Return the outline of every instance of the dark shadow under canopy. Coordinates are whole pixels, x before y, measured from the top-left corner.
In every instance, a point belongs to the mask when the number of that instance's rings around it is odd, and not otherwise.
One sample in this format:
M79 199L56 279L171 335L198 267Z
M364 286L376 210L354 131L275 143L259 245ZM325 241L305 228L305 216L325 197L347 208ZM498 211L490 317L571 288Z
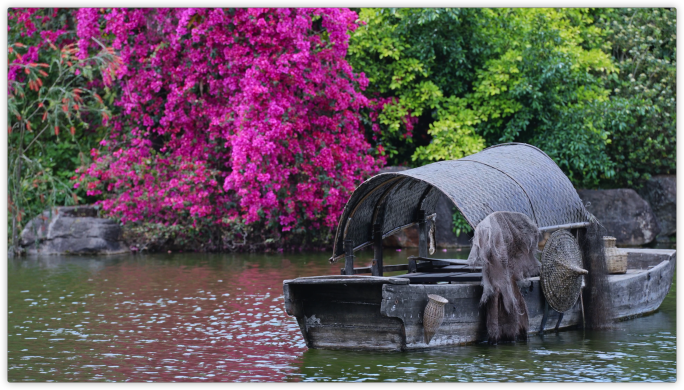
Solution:
M452 219L452 215L434 216L435 209L441 193L445 194L454 204L473 228L490 213L497 211L513 211L525 214L533 220L542 231L555 230L560 227L585 226L589 221L589 216L571 182L550 157L536 147L520 143L509 143L490 147L478 153L456 160L438 162L405 171L378 174L364 182L354 191L345 207L339 222L335 239L332 260L344 256L344 240L352 240L354 251L373 244L373 225L377 223L381 225L384 238L418 222L419 211L424 209L426 216Z

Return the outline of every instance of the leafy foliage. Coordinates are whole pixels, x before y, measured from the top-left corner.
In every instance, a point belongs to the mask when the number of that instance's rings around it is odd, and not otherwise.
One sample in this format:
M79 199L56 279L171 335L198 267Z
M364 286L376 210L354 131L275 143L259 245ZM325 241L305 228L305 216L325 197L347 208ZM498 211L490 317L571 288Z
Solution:
M151 246L184 245L200 251L251 246L246 237L269 247L276 239L297 246L306 242L324 245L352 189L386 162L416 166L434 161L460 158L501 142L528 142L550 154L577 187L637 187L653 174L676 173L676 11L671 9L504 9L361 9L358 14L345 9L9 9L8 54L9 210L13 243L24 221L51 205L100 200L105 212L126 222ZM458 231L469 228L458 212L453 219Z
M462 233L469 233L473 231L473 229L463 215L458 209L454 207L453 209L452 218L453 231L458 237Z
M620 187L638 187L653 174L676 174L676 9L622 8L601 10L599 25L608 32L606 37L619 72L606 77L606 85L611 91L611 101L603 107L605 125L611 139L607 152L616 165L616 174L613 180L605 181L605 186Z
M411 159L418 165L438 160L455 159L479 151L487 145L516 141L531 143L543 148L561 167L576 185L593 186L614 174L613 164L605 151L609 135L601 125L601 102L608 101L608 92L603 86L601 76L613 73L616 69L602 42L603 31L596 26L588 9L369 9L361 11L360 18L368 24L354 33L350 50L351 62L369 76L369 92L396 97L395 103L385 106L379 116L383 129L383 142L390 153L397 134L411 138L410 118L420 117L429 112L427 132L431 137L430 143L416 146ZM397 161L390 154L389 163Z
M464 97L482 121L477 127L477 131L485 136L489 144L517 141L530 143L539 147L553 158L577 186L596 186L602 178L609 178L614 174L613 165L605 151L608 133L596 123L601 114L597 106L608 99L608 91L603 88L600 76L616 71L609 56L602 51L601 37L603 32L595 26L586 9L498 9L484 11L484 17L480 20L484 32L489 36L497 54L487 61L483 69L479 71L473 92Z
M40 213L47 207L77 203L86 197L85 190L69 182L77 168L89 160L88 152L106 134L108 118L112 115L100 95L108 97L111 74L121 62L110 48L98 45L90 57L76 58L73 11L44 9L10 9L8 15L9 26L8 37L9 64L8 69L8 181L10 238L16 251L18 234L28 219Z
M357 113L369 104L359 90L367 84L365 77L354 74L345 59L350 31L356 29L356 13L341 9L85 9L78 10L80 54L87 55L94 39L106 40L121 53L124 63L116 74L122 91L115 104L122 108L122 115L114 119L114 131L107 141L107 148L80 177L93 195L104 193L112 195L102 201L103 210L125 222L218 228L236 224L260 227L275 235L285 232L304 235L311 229L333 228L351 190L384 162L366 141Z
M388 158L388 163L395 165L414 160L413 156L417 147L428 145L430 140L429 131L441 135L441 143L435 147L435 158L456 158L479 151L485 146L482 138L474 132L471 125L455 126L466 122L450 97L463 94L468 91L475 75L474 71L480 64L470 48L479 44L473 41L479 38L471 33L474 27L470 20L479 11L475 9L372 9L361 9L359 18L365 23L352 34L348 57L354 68L365 73L369 81L366 96L385 98L391 102L382 106L378 119L382 129L381 144ZM456 130L453 135L448 130Z

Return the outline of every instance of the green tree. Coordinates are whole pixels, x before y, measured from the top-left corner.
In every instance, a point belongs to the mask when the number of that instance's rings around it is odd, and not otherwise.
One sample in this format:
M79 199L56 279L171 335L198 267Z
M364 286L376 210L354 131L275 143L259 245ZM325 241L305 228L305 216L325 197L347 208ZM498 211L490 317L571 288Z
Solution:
M608 91L603 86L603 77L616 71L603 40L604 33L595 23L590 10L584 9L364 9L359 13L367 28L357 30L352 38L350 51L352 64L367 75L370 82L368 93L397 97L394 103L386 106L379 117L384 130L382 141L390 151L401 149L397 145L407 129L408 118L416 117L425 123L430 142L415 143L411 157L413 164L420 165L433 161L458 158L479 151L487 145L516 141L534 144L546 151L560 166L576 185L593 186L614 175L613 163L605 152L609 139L602 120L602 103L608 101Z
M611 92L610 101L603 105L603 119L611 140L607 152L616 165L616 175L612 180L604 181L604 186L615 187L639 187L653 174L676 174L676 10L657 8L622 8L599 10L599 26L607 32L606 37L614 60L620 72L606 76L606 85Z
M432 131L441 132L445 129L453 130L452 140L440 139L432 142L444 142L440 150L452 158L476 152L484 148L483 138L474 133L472 126L454 127L454 122L460 122L459 113L453 114L451 96L461 96L470 90L482 55L479 51L488 49L481 43L473 41L481 37L473 34L474 29L473 16L481 11L477 9L384 9L371 8L359 10L359 17L365 24L352 34L348 55L349 61L356 70L364 72L370 82L366 92L369 97L394 98L390 104L385 105L378 117L382 130L381 144L385 148L389 164L394 165L411 161L417 147L428 145L430 138L427 132Z

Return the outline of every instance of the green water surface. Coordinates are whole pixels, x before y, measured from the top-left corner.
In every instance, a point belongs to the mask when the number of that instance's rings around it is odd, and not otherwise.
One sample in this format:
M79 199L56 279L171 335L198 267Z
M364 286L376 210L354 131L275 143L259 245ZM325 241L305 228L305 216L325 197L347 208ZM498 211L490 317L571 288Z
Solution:
M424 351L386 353L310 350L306 348L295 319L285 314L282 293L282 280L296 277L339 273L341 264L328 264L329 253L243 255L175 254L104 257L39 257L10 260L8 268L8 378L10 382L39 381L132 381L136 382L207 381L403 381L427 382L452 381L676 381L676 315L675 282L660 309L652 315L618 323L614 329L594 332L577 330L531 337L528 342L493 346L481 344ZM413 251L385 250L386 264L402 263ZM440 257L465 258L467 251L437 252ZM360 254L356 265L366 265L373 253L369 251Z

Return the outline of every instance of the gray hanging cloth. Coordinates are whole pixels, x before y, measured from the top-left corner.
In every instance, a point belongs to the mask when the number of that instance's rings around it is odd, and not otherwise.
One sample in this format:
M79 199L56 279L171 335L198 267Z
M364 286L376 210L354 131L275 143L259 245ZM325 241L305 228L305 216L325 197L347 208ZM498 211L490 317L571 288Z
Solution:
M537 251L540 234L536 224L525 214L514 212L494 212L481 221L475 228L472 248L468 260L469 266L482 266L482 278L483 294L480 301L480 306L485 306L488 338L490 344L506 341L514 341L519 338L526 339L529 326L527 308L516 282L526 278L539 275L540 262L534 257Z

